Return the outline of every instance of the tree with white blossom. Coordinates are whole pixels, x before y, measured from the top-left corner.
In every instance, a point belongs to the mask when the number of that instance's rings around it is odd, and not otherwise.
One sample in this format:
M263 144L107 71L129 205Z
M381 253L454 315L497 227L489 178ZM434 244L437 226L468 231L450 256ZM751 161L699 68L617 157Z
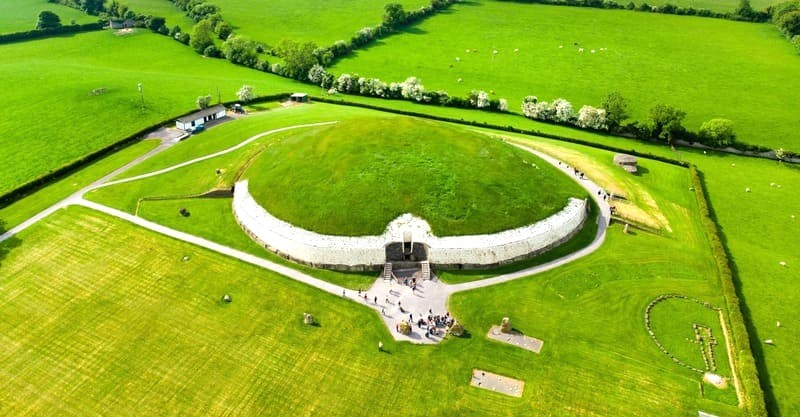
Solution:
M425 90L424 86L420 82L416 77L408 77L401 85L401 94L403 98L410 99L417 101L422 101Z
M571 104L567 100L560 98L553 101L552 107L554 114L554 121L561 123L571 123L575 116L573 108Z
M577 127L586 128L597 130L608 130L606 111L603 109L599 109L592 106L584 105L579 111L577 121Z
M506 99L502 98L500 98L498 104L498 110L502 112L507 112L508 110L508 102Z

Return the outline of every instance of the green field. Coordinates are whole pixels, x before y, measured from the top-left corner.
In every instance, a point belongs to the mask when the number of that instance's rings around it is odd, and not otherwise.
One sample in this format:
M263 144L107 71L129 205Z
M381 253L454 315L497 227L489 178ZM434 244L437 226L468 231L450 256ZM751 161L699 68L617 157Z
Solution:
M171 28L177 24L186 32L191 34L191 28L194 24L192 20L188 17L184 11L178 8L168 0L125 0L120 2L139 14L148 15L160 16L165 18L167 27Z
M19 32L34 30L38 20L38 16L40 12L45 10L52 11L60 17L61 25L70 25L73 19L77 24L90 23L97 21L99 17L88 15L78 10L58 4L50 3L46 0L16 0L0 2L0 34Z
M78 207L62 210L0 246L0 375L0 416L77 415L278 415L552 415L687 416L702 410L721 416L745 415L732 388L717 390L661 353L646 333L642 317L646 304L660 294L679 293L725 307L687 170L643 159L641 175L629 176L611 164L613 153L566 143L489 131L545 151L584 170L595 181L626 196L628 203L618 203L623 217L659 231L654 234L632 227L629 234L613 224L603 246L594 254L541 275L454 296L448 308L465 324L470 336L429 348L395 343L373 312L269 273ZM473 0L373 44L332 68L396 82L417 75L427 88L464 96L470 89L495 90L494 98L508 98L515 113L524 95L596 105L608 91L618 90L631 101L632 118L643 120L651 104L665 102L686 110L689 130L714 116L733 119L741 141L798 150L800 58L773 26L693 17ZM225 101L244 83L255 85L257 95L320 89L200 56L171 39L143 32L128 36L99 32L2 45L1 76L8 86L6 117L0 119L0 194L153 123L190 111L197 95L220 93ZM346 96L350 100L424 113L533 129L690 161L700 169L733 266L770 415L800 415L800 377L795 360L800 351L800 291L796 285L797 237L800 230L800 168L767 160L666 147L526 120L520 116ZM348 288L365 287L376 277L300 267L263 250L242 232L231 215L229 198L140 201L142 197L185 194L230 186L250 158L268 152L290 157L313 154L299 138L324 134L325 128L275 134L237 152L162 176L98 190L88 198L274 261ZM287 38L327 45L381 19L383 3L219 1L223 16L241 33L271 44ZM323 104L283 108L272 102L251 107L265 112L203 132L125 173L124 177L148 172L234 145L249 135L288 125L338 120L356 136L377 116L398 124L404 117ZM7 229L156 145L145 141L129 147L0 210L0 230ZM710 318L678 307L659 311L660 330L674 350L691 356L691 322ZM525 395L519 401L466 386L473 366L526 380ZM511 317L515 328L546 341L541 356L489 342L484 333L503 316ZM0 4L0 33L32 27L42 1L16 0ZM187 29L189 20L166 0L122 1L138 13L161 15ZM442 273L445 282L470 281L520 268L517 264L504 270ZM307 162L303 189L323 196L324 175ZM348 152L325 150L340 160L384 146L373 136ZM682 0L674 4L726 11L739 1ZM536 264L586 244L589 233L530 263ZM320 319L321 327L302 327L299 316L307 310ZM301 209L309 195L284 191ZM474 167L458 166L437 174L469 173ZM378 339L387 344L390 356L374 352ZM145 109L142 113L136 83L144 84ZM224 292L235 296L231 306L217 302ZM293 150L267 147L270 143L293 143ZM188 207L191 217L178 216L178 207ZM502 185L522 190L515 179ZM471 149L447 149L470 156ZM376 206L363 211L378 218ZM261 158L264 171L275 168Z
M245 35L274 47L283 40L312 41L321 46L329 46L338 40L348 41L356 31L368 26L373 27L381 23L386 1L380 0L305 0L301 2L290 0L218 0L213 3L220 7L223 18L234 27L234 32ZM400 0L392 2L401 4L408 10L430 4L425 0Z
M391 343L389 333L371 311L271 274L79 208L68 209L19 236L19 243L3 259L0 286L3 335L8 341L0 351L3 373L13 369L15 378L1 380L3 411L17 416L63 413L159 414L167 410L184 415L288 413L294 415L373 415L386 407L406 415L488 415L501 408L509 415L686 415L699 409L722 415L742 415L731 389L712 400L699 398L699 377L670 362L649 340L640 317L646 303L658 294L677 291L718 303L714 273L697 220L693 193L674 184L688 181L687 170L654 163L641 181L663 207L682 239L638 232L625 235L618 226L612 227L606 245L590 257L534 278L456 296L449 307L471 332L471 338L450 340L436 347ZM514 327L547 341L541 356L488 341L482 334L506 314L514 319ZM469 375L473 366L526 380L526 394L519 400L468 387ZM299 317L305 310L316 315L322 326L315 328L302 327ZM382 339L391 354L379 354L373 346ZM227 306L218 301L227 292L235 301ZM37 332L25 331L36 323ZM353 406L364 397L372 400Z
M502 2L471 2L455 5L450 13L439 15L409 29L401 35L383 39L339 62L330 70L337 74L348 72L390 81L401 81L410 76L418 76L428 90L447 90L452 95L466 96L473 89L495 92L494 98L507 98L512 111L520 112L521 99L528 94L547 101L562 97L570 101L576 110L585 104L598 106L607 93L617 90L630 101L631 118L645 121L650 107L659 102L673 105L687 112L685 127L697 131L703 121L718 117L732 119L740 141L776 148L800 149L800 124L795 110L800 104L798 77L800 60L794 50L773 25L735 22L725 20L631 12L622 10L603 10Z
M188 48L166 37L142 31L132 35L118 36L109 31L103 31L37 41L2 45L0 50L5 58L0 64L0 71L8 85L19 86L10 90L6 96L8 112L0 122L0 162L5 168L0 176L0 193L4 193L71 161L125 137L145 127L193 110L197 95L212 94L216 98L218 88L223 100L233 100L237 89L244 84L254 85L257 94L288 92L307 87L293 81L235 66L222 60L202 59ZM143 85L145 109L143 113L137 86L140 81ZM105 88L104 94L92 95L91 90Z

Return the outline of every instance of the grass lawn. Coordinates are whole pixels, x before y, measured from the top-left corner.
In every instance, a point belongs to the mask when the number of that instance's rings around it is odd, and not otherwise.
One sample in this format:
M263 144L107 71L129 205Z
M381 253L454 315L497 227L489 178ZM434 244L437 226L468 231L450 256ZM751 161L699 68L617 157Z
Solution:
M325 48L338 40L348 41L355 32L366 26L374 27L381 23L386 2L382 0L307 0L300 2L289 0L218 0L213 3L220 7L223 18L234 27L234 32L245 35L273 46L286 39L302 42L312 41ZM406 11L430 4L428 0L401 0L393 2L403 5Z
M796 150L800 149L800 123L794 111L800 104L800 96L794 93L800 88L796 74L800 72L800 60L794 50L773 25L745 23L703 18L504 2L470 2L456 5L448 12L427 20L398 35L383 39L339 62L330 70L337 74L347 72L399 82L410 76L419 77L427 89L443 89L454 95L464 96L471 90L495 91L495 98L508 98L511 110L518 111L523 96L534 95L547 102L562 96L577 109L586 104L598 106L602 98L612 90L619 90L630 102L631 118L644 121L652 105L662 102L676 106L688 113L684 126L696 131L703 122L717 116L733 120L739 139L744 142Z
M185 199L146 201L141 204L138 214L144 218L169 227L208 239L298 270L314 277L355 290L371 286L378 274L377 272L341 272L329 270L315 269L289 261L263 248L250 238L236 222L231 207L233 201L229 198L192 198ZM181 216L179 212L180 208L186 208L191 215L187 217Z
M77 24L90 23L97 21L99 17L88 15L76 9L55 3L50 3L46 0L8 0L0 2L0 32L1 34L34 30L38 20L38 16L40 12L46 10L51 11L59 16L62 25L70 25L73 19Z
M560 211L571 197L583 198L586 194L573 181L537 157L488 137L440 123L405 117L366 118L295 132L291 137L268 143L265 150L241 177L250 180L250 192L271 214L288 222L319 233L341 235L380 235L390 221L408 211L430 222L433 233L440 236L491 233L531 224Z
M160 16L166 18L166 26L171 29L173 26L177 25L181 27L183 31L190 33L194 22L187 16L185 12L177 7L168 0L126 0L122 3L138 14Z
M297 90L300 84L290 80L235 66L225 61L201 58L190 49L166 37L142 31L132 35L118 36L108 30L65 37L3 45L0 50L5 58L0 64L0 75L8 85L17 85L6 94L7 113L0 123L0 162L5 168L0 175L0 193L4 193L49 171L155 123L193 110L197 95L221 93L223 100L233 100L237 89L244 84L254 85L257 95ZM143 84L145 111L141 111L140 97L136 87L139 82ZM106 93L99 95L90 95L91 90L105 87ZM46 115L47 123L40 122Z
M7 228L15 226L50 206L54 204L139 156L153 149L158 145L158 141L152 140L146 140L132 145L120 151L106 157L48 186L33 193L18 201L0 209L0 221L4 222Z
M800 352L800 324L793 318L800 317L800 289L797 284L796 268L800 265L800 253L796 250L800 231L800 168L765 160L699 155L695 159L704 172L712 204L735 263L743 297L756 331L751 335L755 356L761 359L760 377L767 388L769 408L785 416L800 414L800 402L796 395L800 387L800 377L796 359ZM774 339L775 347L762 344L765 339ZM775 325L779 321L783 324L780 328ZM787 262L785 268L779 262ZM750 187L750 194L744 191Z
M465 323L471 337L451 340L434 347L391 342L388 332L372 311L270 273L146 231L82 208L69 208L19 236L20 244L5 255L0 272L0 336L0 370L11 377L0 379L0 396L5 412L16 416L66 414L209 415L214 414L373 415L387 409L406 415L488 415L502 409L506 415L687 415L702 410L729 417L745 413L731 404L732 389L715 399L700 398L698 376L672 363L648 338L641 316L647 301L664 292L680 292L719 303L713 284L713 267L702 246L647 234L623 235L619 227L612 227L607 245L591 257L536 277L455 296L450 310ZM514 327L546 341L540 356L487 340L483 334L503 316L512 316ZM526 389L520 400L467 386L474 367L526 380ZM320 320L320 327L304 327L299 317L308 311ZM677 206L689 200L689 193L678 189L669 194ZM376 341L382 340L390 354L376 352ZM222 293L233 296L233 304L220 303ZM688 213L682 217L695 226Z

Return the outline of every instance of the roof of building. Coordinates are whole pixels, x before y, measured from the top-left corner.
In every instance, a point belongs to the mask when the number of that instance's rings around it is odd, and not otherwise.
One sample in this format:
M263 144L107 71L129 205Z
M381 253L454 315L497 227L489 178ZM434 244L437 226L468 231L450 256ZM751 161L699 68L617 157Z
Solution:
M614 159L614 163L617 164L636 164L638 159L634 156L626 154L618 153L620 154L615 154Z
M290 97L297 98L307 97L309 95L306 93L293 93Z
M225 107L222 105L216 105L216 106L204 109L194 113L181 117L175 120L178 122L184 123L193 121L225 110Z

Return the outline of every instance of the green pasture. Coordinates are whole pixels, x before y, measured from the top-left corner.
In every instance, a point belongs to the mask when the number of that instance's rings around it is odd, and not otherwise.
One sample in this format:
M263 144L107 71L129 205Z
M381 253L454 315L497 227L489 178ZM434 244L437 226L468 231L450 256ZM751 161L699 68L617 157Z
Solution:
M387 409L406 415L488 415L501 408L508 415L687 415L702 410L721 415L743 415L730 388L715 399L701 398L699 376L672 363L648 338L641 315L647 303L660 293L679 292L720 304L714 268L700 234L691 192L677 186L664 191L654 184L653 190L673 221L685 223L688 240L637 232L624 235L618 225L610 229L606 245L593 255L544 274L500 286L459 294L451 300L450 311L465 324L470 337L449 340L439 346L417 346L395 342L373 311L267 272L81 208L68 208L1 246L6 252L0 273L2 343L0 369L15 377L0 380L3 413L19 416L86 413L207 415L212 414L373 415ZM546 341L541 356L487 340L483 334L503 316L511 316L515 328ZM479 368L526 380L525 393L520 400L468 387L472 368ZM667 179L687 181L687 170L660 165L652 171ZM321 326L304 327L300 319L303 312L315 314ZM233 304L222 304L219 298L226 293L233 297ZM389 353L378 353L376 343L382 340Z
M651 107L661 102L673 105L688 113L684 126L697 131L703 121L719 117L732 119L740 141L776 148L800 149L796 111L800 103L797 74L800 70L800 60L793 48L772 24L757 24L693 17L503 2L469 2L456 5L447 12L418 24L397 35L380 40L340 61L330 70L336 74L355 73L388 81L400 81L416 75L428 90L445 90L452 95L465 96L472 90L494 91L493 98L507 98L511 111L520 112L521 99L528 94L547 101L560 97L570 100L576 111L584 104L598 106L607 93L616 90L629 100L632 120L645 120Z
M59 16L62 25L70 25L73 19L77 24L90 23L97 21L98 17L85 14L79 10L55 3L50 3L46 0L7 0L0 2L0 33L7 33L20 32L34 30L38 20L38 16L40 12L46 10L51 11Z
M139 14L147 15L160 16L165 18L167 27L171 29L173 26L177 25L181 27L183 31L190 33L194 22L188 17L184 11L175 6L168 0L125 0L118 2L127 6L132 10Z
M6 192L71 161L121 139L143 128L194 109L196 96L210 94L216 99L218 90L223 100L234 100L236 90L244 84L254 85L256 94L287 92L308 87L290 80L242 68L221 60L202 58L186 47L166 37L143 31L130 35L117 35L110 31L103 31L0 46L4 59L0 64L0 73L7 84L15 86L6 93L7 114L0 122L0 162L5 168L0 176L0 193ZM143 86L144 112L136 85L141 82ZM92 90L104 89L102 94L92 95Z
M723 333L718 312L690 299L671 298L660 302L654 305L651 311L651 328L662 345L675 357L684 363L701 370L707 370L703 357L700 344L696 343L696 332L692 325L699 325L711 329L711 338L706 334L700 334L709 342L713 340L716 344L712 346L704 346L708 361L712 356L716 367L707 371L726 377L731 381L731 371L726 348L726 339ZM700 302L707 302L703 300L696 300Z
M793 266L800 264L800 258L794 250L800 228L800 196L794 189L800 182L800 169L796 166L763 159L749 158L716 152L682 149L675 152L666 147L642 142L585 133L584 138L596 142L690 161L698 166L708 190L708 196L725 241L731 253L744 307L743 313L752 321L756 332L751 331L751 342L770 411L783 415L800 414L800 403L794 394L800 387L800 376L796 371L794 358L800 353L800 334L786 318L800 315L800 293L794 279ZM583 154L592 152L581 146L554 142L563 148L580 149ZM773 339L775 346L762 344L765 339ZM778 262L787 262L784 268ZM781 320L781 328L775 325Z
M219 5L222 17L233 26L234 32L248 36L256 40L275 46L283 40L292 40L301 42L314 41L317 45L326 47L338 40L349 41L355 32L366 26L374 27L381 23L386 0L307 0L300 2L289 0L218 0L213 3ZM399 3L409 10L430 4L428 0L399 0L392 3Z

